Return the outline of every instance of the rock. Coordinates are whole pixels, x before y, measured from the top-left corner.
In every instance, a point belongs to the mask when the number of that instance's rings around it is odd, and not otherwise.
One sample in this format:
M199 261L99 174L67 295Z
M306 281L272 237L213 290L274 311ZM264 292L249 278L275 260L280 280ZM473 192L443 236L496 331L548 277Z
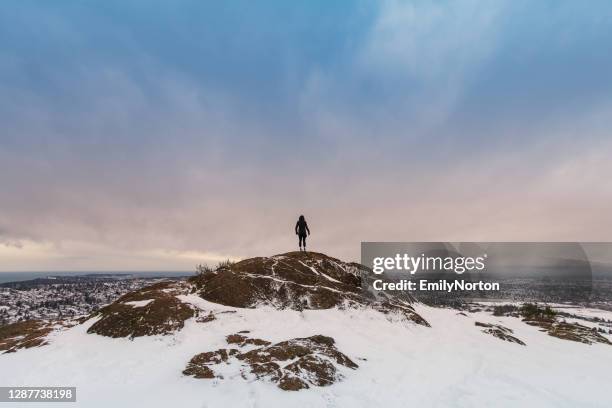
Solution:
M198 364L190 362L187 367L182 373L186 375L193 376L194 378L203 379L222 378L221 376L217 377L213 371L207 365L203 364Z
M169 334L181 329L184 325L184 321L194 316L195 312L189 305L182 302L174 295L181 292L181 287L174 282L161 282L124 295L115 302L94 313L91 317L101 317L88 329L88 333L93 333L109 337L127 337L131 338L150 335ZM150 302L142 302L143 306L135 307L133 302L140 302L147 301Z
M246 345L266 346L272 344L265 340L253 338L249 338L240 334L227 335L226 340L228 344L236 344L242 347Z
M273 344L264 340L247 338L238 334L227 336L228 344L255 344L251 340L256 340L269 344L246 352L240 352L234 349L222 349L212 352L201 353L191 359L183 373L198 378L222 378L214 372L214 365L227 364L232 357L239 364L242 377L246 378L247 372L259 379L274 382L280 389L295 391L313 386L326 386L334 383L342 378L336 367L341 366L353 369L359 368L350 358L336 349L333 338L321 335L317 335L305 338L297 338Z
M506 327L501 325L478 322L475 322L475 325L481 327L486 328L481 332L489 334L495 337L509 342L516 343L521 345L525 345L525 343L516 337L512 336L513 332L512 330Z
M360 302L361 296L360 277L356 266L324 255L312 252L293 252L269 257L252 258L222 267L213 272L199 275L191 279L196 286L201 297L209 301L235 307L250 308L265 304L280 308L288 308L296 310L311 309L326 309L342 305L345 301Z
M203 316L200 316L196 318L196 322L201 323L205 323L210 322L216 320L216 317L212 312L207 315Z
M612 344L608 339L597 332L596 329L585 326L578 323L574 323L560 322L554 319L533 319L529 320L525 319L524 322L530 325L539 327L551 336L556 337L560 339L578 342L590 345L596 343L600 343L610 345Z
M385 314L395 315L418 324L430 326L425 320L415 312L410 303L414 300L409 294L394 296L382 293L378 299L362 289L362 278L367 276L367 268L354 263L346 263L323 254L312 252L291 252L280 255L247 259L236 263L223 265L216 270L190 278L190 282L196 287L196 293L205 300L228 306L242 308L253 308L263 305L272 306L279 309L303 310L354 307L371 307Z
M430 324L423 318L419 314L415 312L411 305L407 304L405 301L397 300L390 300L379 302L372 302L370 305L371 307L380 312L387 315L392 314L399 316L404 320L408 320L420 325L430 327Z
M286 391L298 391L302 389L306 389L309 388L308 384L304 381L298 378L288 375L286 375L278 380L278 387Z
M588 344L599 343L612 345L612 343L605 337L598 333L596 329L585 326L578 323L568 323L563 321L559 321L559 317L564 314L557 311L546 305L541 305L533 303L526 303L520 306L513 305L500 305L494 307L493 312L494 316L502 316L523 317L522 321L526 324L537 327L551 336L566 340Z
M216 376L210 366L212 365L216 365L227 362L229 357L237 353L237 350L221 349L211 352L200 353L192 358L183 372L183 374L196 377L194 378L223 378L220 376Z

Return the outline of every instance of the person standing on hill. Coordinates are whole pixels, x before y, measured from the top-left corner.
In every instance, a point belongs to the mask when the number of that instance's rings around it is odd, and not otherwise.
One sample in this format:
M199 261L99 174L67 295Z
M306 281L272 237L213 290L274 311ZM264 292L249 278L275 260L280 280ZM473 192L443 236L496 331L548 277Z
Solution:
M303 215L300 216L295 226L295 232L299 239L299 243L300 251L302 250L302 244L303 246L303 250L306 251L306 238L310 233L307 223Z

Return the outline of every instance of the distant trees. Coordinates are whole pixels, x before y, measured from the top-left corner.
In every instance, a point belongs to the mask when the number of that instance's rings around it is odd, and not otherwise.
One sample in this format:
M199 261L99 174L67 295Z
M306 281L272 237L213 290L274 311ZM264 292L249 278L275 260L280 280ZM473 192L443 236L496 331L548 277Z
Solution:
M514 305L507 304L505 305L494 306L493 313L494 316L503 316L510 315L518 311L518 307Z
M555 311L548 306L544 307L540 307L536 304L530 303L526 303L521 307L519 311L522 316L527 319L532 319L553 320L557 314Z

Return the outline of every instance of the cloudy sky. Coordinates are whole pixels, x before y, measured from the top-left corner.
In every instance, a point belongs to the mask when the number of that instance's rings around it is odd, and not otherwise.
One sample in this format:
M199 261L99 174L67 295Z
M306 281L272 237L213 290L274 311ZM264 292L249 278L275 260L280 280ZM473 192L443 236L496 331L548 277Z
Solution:
M409 241L612 240L612 3L606 1L531 0L234 2L177 1L14 1L0 4L0 271L53 270L192 270L195 264L285 252L298 246L292 229L299 214L305 214L312 230L308 248L353 261L358 259L361 240Z

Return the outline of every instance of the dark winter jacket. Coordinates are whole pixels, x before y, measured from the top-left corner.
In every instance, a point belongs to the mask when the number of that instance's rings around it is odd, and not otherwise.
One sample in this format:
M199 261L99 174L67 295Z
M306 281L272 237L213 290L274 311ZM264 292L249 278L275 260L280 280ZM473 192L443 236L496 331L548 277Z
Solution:
M306 222L303 216L301 216L297 222L295 228L295 232L300 236L305 236L310 235L310 231Z

